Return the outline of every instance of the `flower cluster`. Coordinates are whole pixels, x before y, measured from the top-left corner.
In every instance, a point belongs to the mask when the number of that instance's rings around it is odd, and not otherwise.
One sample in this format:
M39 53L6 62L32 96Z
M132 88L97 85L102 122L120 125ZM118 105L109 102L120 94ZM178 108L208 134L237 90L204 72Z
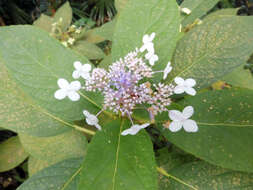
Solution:
M150 35L144 35L143 40L143 46L139 49L137 48L133 51L129 53L124 57L115 62L110 65L108 70L101 68L94 68L88 63L83 65L82 63L78 61L74 62L74 67L75 69L72 75L74 79L84 78L85 82L81 88L80 82L74 81L69 84L65 79L59 79L58 82L60 89L55 92L55 98L60 100L66 97L73 101L77 101L80 97L78 93L80 89L97 93L102 93L104 97L103 109L96 115L92 115L86 110L83 111L87 124L95 126L97 129L102 130L97 117L103 110L110 110L114 113L129 117L132 124L130 128L122 132L122 135L134 135L140 130L149 126L151 123L146 123L141 125L133 123L132 115L135 108L140 105L145 107L152 117L162 112L169 112L169 116L172 121L169 128L173 133L179 130L183 127L186 132L196 132L198 127L195 121L189 119L193 114L193 109L190 105L184 109L182 113L176 110L168 110L168 106L172 103L171 96L174 94L179 94L186 93L193 96L197 93L193 87L197 84L194 79L184 79L180 77L176 77L174 80L175 84L164 84L166 83L151 84L150 79L156 74L163 73L163 80L165 80L172 69L171 63L169 62L163 71L153 71L152 67L158 60L158 56L156 55L153 41L155 37L155 32Z

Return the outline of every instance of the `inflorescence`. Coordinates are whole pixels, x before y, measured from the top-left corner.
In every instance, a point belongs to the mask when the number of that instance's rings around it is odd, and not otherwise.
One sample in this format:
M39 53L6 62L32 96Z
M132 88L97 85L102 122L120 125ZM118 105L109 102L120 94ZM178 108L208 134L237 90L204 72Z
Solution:
M121 133L123 135L134 135L140 130L149 126L151 123L147 123L140 125L134 123L132 117L133 112L137 105L145 105L145 106L152 117L162 112L169 112L169 116L172 121L169 127L169 129L173 132L179 131L182 127L188 132L196 132L198 127L195 121L188 119L193 115L194 111L192 106L189 106L184 109L182 113L176 110L168 110L167 108L171 103L172 101L170 97L174 94L179 94L186 93L193 96L197 93L193 87L197 84L194 79L184 79L180 77L174 78L175 84L167 84L161 83L155 84L151 84L150 79L156 74L163 73L163 80L165 80L172 69L171 63L169 61L164 71L153 71L152 66L158 61L158 57L155 53L154 45L153 41L155 37L155 32L150 35L144 35L142 47L129 53L124 57L113 63L109 67L108 71L102 68L94 68L88 63L83 65L82 63L78 61L74 62L74 67L75 69L72 75L74 79L83 78L85 81L83 87L79 81L74 81L70 83L62 78L58 80L58 86L61 88L55 92L55 98L61 100L67 97L73 101L78 101L80 98L78 91L82 89L87 91L103 93L104 99L103 109L96 115L91 114L86 110L83 111L87 124L95 126L97 129L101 130L101 126L99 125L97 116L103 111L108 109L117 114L120 114L129 118L132 124L131 128L126 130Z

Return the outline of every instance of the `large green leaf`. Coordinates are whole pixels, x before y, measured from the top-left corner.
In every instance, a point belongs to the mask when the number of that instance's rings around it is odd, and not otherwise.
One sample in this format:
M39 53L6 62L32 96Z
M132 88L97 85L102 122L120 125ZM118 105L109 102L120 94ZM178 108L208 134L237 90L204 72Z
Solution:
M155 31L156 35L154 40L154 44L156 53L159 56L159 60L154 67L154 70L159 70L164 69L168 62L171 58L178 38L180 25L180 15L178 6L175 0L159 0L155 1L145 0L129 0L126 6L119 16L117 20L116 27L114 33L112 52L112 60L115 61L120 58L124 56L131 51L135 50L136 47L140 48L142 44L142 39L145 34L150 34Z
M99 131L93 139L88 149L81 174L79 190L92 190L96 189L103 190L119 190L123 189L140 190L152 190L157 189L155 162L151 142L147 133L143 130L134 136L121 136L122 130L130 127L130 123L127 121L114 120L105 126L102 131Z
M7 140L1 143L0 146L0 172L8 171L9 170L14 168L23 162L28 156L21 144L18 137L12 137Z
M243 88L248 88L253 90L253 76L249 69L244 69L244 65L243 65L236 69L232 72L227 75L222 79L233 86L235 86Z
M249 190L253 189L253 174L233 171L214 166L209 164L205 162L193 162L191 163L185 164L174 169L169 171L169 173L186 182L194 187L198 190ZM164 179L163 183L167 185L162 190L171 190L169 189L178 190L188 190L192 189L174 180L169 180Z
M66 131L70 129L69 127L65 127L65 124L58 118L50 114L45 110L34 104L34 102L26 96L24 94L16 84L10 79L9 75L6 70L5 66L0 62L0 108L1 106L0 113L0 126L6 129L14 131L18 133L26 133L31 135L40 136L49 136L59 134Z
M99 106L102 99L99 94L80 92L82 93L81 100L76 102L72 102L67 98L61 101L54 99L54 92L58 89L57 80L60 78L65 78L69 81L73 81L72 77L72 73L74 69L73 64L74 61L81 61L84 63L89 62L86 58L79 56L72 51L64 47L56 40L52 38L45 32L31 26L12 26L10 27L2 27L0 31L0 54L3 61L6 65L12 76L20 87L37 103L42 107L48 110L50 114L57 116L66 121L77 120L83 119L82 109L87 109L94 113L98 112L101 106Z
M115 0L115 6L117 10L118 14L119 14L120 11L125 7L129 0Z
M187 133L182 130L176 133L172 133L167 129L162 129L162 133L166 136L168 140L184 150L192 154L209 162L226 168L230 168L236 170L251 172L253 171L253 159L252 161L253 154L252 150L253 142L252 135L253 137L253 108L252 110L253 102L253 91L244 89L235 89L231 90L223 90L210 92L210 91L199 94L193 97L186 98L182 103L183 107L190 105L194 107L195 112L192 118L196 121L199 127L199 131L195 133Z
M25 150L36 159L47 161L51 164L73 157L80 157L85 155L87 146L87 141L85 136L81 133L77 131L73 130L56 136L50 137L39 137L29 136L25 134L19 134L21 142L24 147Z
M168 78L169 82L172 82L175 77L178 76L185 78L189 77L194 78L197 82L197 88L200 88L208 86L248 60L253 50L253 27L252 23L253 19L252 17L236 16L216 16L208 20L199 26L194 28L181 39L178 44L172 60L173 65L173 69Z
M19 186L17 190L76 190L77 188L78 183L79 179L79 175L81 168L81 163L83 159L81 158L73 158L61 162L49 167L42 170L34 175L26 181L20 186Z
M179 6L182 8L187 8L191 10L191 12L189 15L185 15L185 16L182 22L182 25L185 26L194 22L195 20L196 19L201 17L204 15L211 9L220 1L218 0L186 0Z

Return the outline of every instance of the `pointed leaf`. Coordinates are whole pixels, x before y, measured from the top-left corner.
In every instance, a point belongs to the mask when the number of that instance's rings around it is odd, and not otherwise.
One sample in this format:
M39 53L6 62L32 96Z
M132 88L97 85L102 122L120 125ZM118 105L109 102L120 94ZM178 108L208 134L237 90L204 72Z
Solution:
M67 30L67 29L70 25L72 21L72 9L68 1L66 1L66 3L59 8L56 12L53 18L54 22L58 22L62 17L62 22L61 27L63 31Z
M51 164L51 163L49 164L50 163L46 160L40 160L35 158L31 156L29 156L28 163L28 171L29 177L30 177L41 170L50 166ZM54 164L56 163L52 163L52 166Z
M152 145L148 135L144 130L140 131L137 135L133 136L130 135L126 136L119 135L123 130L131 126L128 121L124 121L115 120L105 126L102 131L99 131L93 139L88 149L81 173L79 188L79 190L92 190L96 189L103 190L119 190L123 189L140 190L152 190L157 189L157 179L155 167L155 162L153 154Z

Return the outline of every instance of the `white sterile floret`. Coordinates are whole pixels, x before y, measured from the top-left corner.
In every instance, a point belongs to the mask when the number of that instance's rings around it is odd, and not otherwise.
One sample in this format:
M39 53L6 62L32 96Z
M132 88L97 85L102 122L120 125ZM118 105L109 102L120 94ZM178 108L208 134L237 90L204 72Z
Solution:
M182 127L183 127L186 132L196 132L198 131L198 127L196 122L194 120L188 119L193 115L194 111L194 110L192 106L187 106L187 108L186 106L181 114L181 112L177 110L173 110L169 111L169 116L172 121L170 125L169 126L170 131L175 132L179 131Z
M120 134L124 136L125 136L129 134L132 135L136 135L140 130L145 128L149 126L151 124L147 123L144 123L146 124L138 125L139 124L134 125L130 128L125 130Z
M168 63L165 69L164 70L163 80L165 80L170 72L171 72L172 69L171 62L168 62Z
M150 35L147 34L143 36L143 45L140 49L140 52L144 52L145 50L152 51L150 50L154 49L154 47L153 42L152 42L155 37L155 33L154 32Z
M82 63L78 61L77 61L75 62L74 63L74 68L77 69L73 72L72 76L75 80L76 79L80 78L80 76L85 79L86 79L86 80L90 78L90 72L92 68L90 64L86 64L82 65Z
M191 14L191 10L187 8L183 8L179 9L182 10L180 11L188 15Z
M185 92L188 94L193 96L196 95L196 91L193 87L196 85L196 81L195 80L190 78L191 79L188 79L184 80L184 79L180 77L176 77L175 80L175 82L177 85L174 90L175 94L181 94Z
M98 124L99 120L98 119L95 115L91 114L86 110L83 110L83 113L86 118L86 121L88 125L94 126L99 130L101 130L101 126Z
M152 67L154 65L156 61L158 61L159 58L158 57L155 53L154 55L154 51L151 51L149 52L145 55L145 57L148 61L149 59L149 63Z
M77 91L81 89L81 83L78 81L74 81L70 83L65 79L61 78L59 79L58 79L57 83L60 89L55 92L54 97L59 100L61 100L65 98L67 96L70 100L74 101L78 101L80 98L80 96Z

